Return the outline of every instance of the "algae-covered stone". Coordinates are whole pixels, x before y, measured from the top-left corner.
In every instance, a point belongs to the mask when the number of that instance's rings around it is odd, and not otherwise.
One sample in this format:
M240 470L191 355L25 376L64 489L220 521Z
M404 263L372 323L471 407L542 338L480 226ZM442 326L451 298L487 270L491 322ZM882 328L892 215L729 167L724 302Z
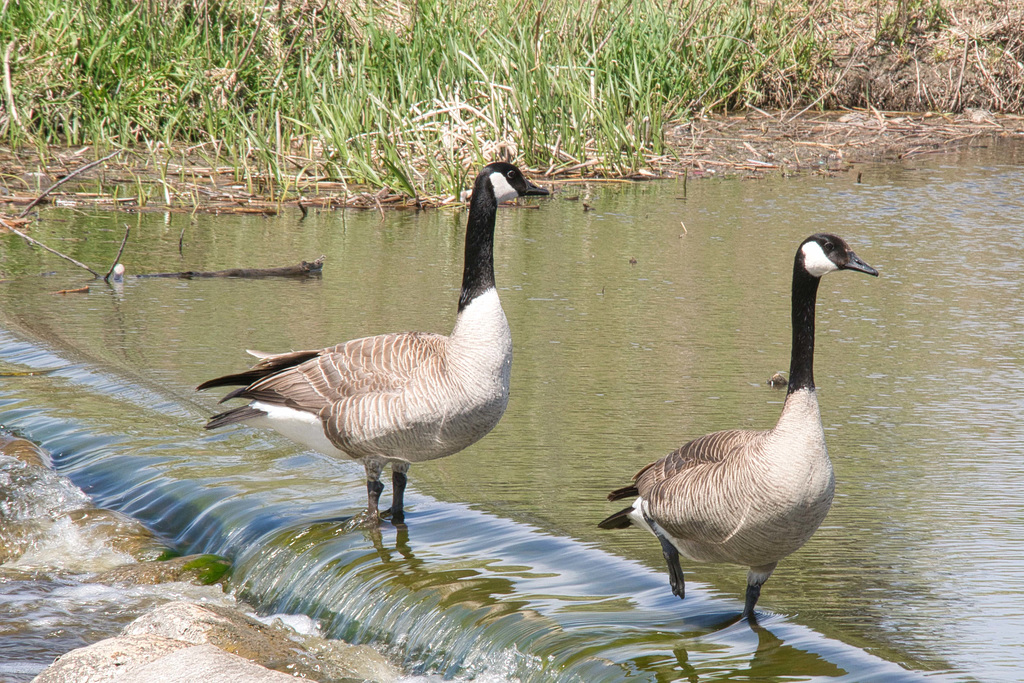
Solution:
M178 581L204 585L220 583L227 579L231 566L229 559L209 554L202 554L179 557L173 559L144 562L123 565L95 575L91 580L100 583L123 583L149 585Z

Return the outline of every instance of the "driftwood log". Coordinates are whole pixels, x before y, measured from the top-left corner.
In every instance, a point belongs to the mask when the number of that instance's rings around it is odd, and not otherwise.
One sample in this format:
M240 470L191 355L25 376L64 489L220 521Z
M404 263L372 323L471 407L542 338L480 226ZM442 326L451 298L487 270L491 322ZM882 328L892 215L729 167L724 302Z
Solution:
M311 262L304 261L297 265L281 267L265 268L235 268L217 271L189 271L169 273L139 274L135 277L142 278L152 278L156 277L185 279L221 277L230 278L252 278L285 277L301 278L308 277L320 277L325 257L322 255L317 259Z

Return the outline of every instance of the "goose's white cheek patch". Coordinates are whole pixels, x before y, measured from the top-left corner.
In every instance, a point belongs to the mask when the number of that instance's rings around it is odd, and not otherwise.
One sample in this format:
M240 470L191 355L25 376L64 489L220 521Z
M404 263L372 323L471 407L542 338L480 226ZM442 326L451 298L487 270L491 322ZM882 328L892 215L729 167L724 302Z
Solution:
M519 193L511 186L506 178L502 173L495 172L490 175L490 179L497 203L501 203L518 197Z
M817 242L807 242L801 249L804 259L804 266L808 273L815 277L820 277L827 273L838 270L836 264L831 261Z

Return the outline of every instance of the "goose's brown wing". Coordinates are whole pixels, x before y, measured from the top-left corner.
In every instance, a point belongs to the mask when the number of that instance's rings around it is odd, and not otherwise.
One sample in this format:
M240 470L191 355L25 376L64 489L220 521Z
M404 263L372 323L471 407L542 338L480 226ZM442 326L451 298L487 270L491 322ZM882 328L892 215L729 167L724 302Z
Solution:
M726 430L702 436L685 444L675 451L641 469L633 478L641 496L647 490L661 482L674 478L687 471L703 466L728 460L731 456L749 447L760 437L760 432L741 430Z
M647 465L634 475L632 484L612 491L607 497L611 501L642 495L646 498L646 491L660 482L670 479L681 472L703 465L724 460L747 440L747 436L755 433L738 430L729 430L709 434L690 441L661 459Z
M447 337L435 334L415 332L381 335L354 340L315 352L308 351L265 356L250 371L231 377L246 378L259 374L259 378L224 398L244 398L319 413L325 407L351 396L373 393L387 393L399 391L426 364L443 364ZM201 388L227 383L224 377L199 386Z
M743 465L751 461L749 454L756 449L765 432L738 430L728 430L707 435L694 440L640 471L636 478L636 488L648 505L649 512L659 525L677 539L697 539L704 544L725 543L743 522L749 504L748 497L743 494L744 483L750 473Z

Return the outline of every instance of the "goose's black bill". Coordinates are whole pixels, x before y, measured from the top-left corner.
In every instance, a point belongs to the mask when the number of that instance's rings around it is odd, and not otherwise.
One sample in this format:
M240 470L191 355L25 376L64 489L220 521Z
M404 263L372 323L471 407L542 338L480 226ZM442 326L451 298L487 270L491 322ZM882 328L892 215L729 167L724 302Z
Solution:
M878 271L859 258L853 251L848 252L849 262L843 267L846 269L862 272L876 277L879 275Z
M544 188L538 186L534 184L527 179L524 178L527 184L528 188L524 195L536 195L541 196L550 194L550 191Z

